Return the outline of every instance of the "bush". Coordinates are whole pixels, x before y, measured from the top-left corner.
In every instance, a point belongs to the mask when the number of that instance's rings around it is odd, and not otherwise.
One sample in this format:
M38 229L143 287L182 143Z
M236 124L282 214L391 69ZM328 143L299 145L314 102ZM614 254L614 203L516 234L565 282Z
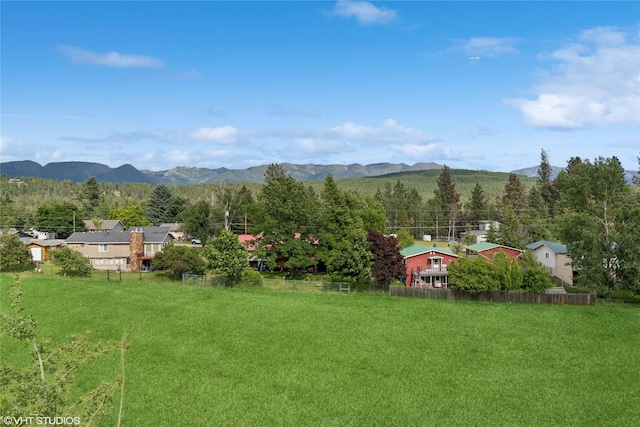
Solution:
M631 291L627 290L617 290L611 293L611 299L626 300L636 301L640 302L640 296L634 295Z
M258 272L254 270L249 269L245 269L242 273L242 282L244 286L251 288L257 288L262 287L263 283L263 279L262 275Z

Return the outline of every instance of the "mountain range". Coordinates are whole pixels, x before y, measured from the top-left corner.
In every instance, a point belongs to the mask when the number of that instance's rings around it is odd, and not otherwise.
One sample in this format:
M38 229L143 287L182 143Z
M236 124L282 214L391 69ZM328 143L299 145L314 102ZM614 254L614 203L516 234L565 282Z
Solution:
M225 182L263 182L267 165L257 166L244 169L234 169L221 168L213 169L181 166L162 171L140 170L129 164L113 168L103 164L87 162L59 162L49 163L43 166L33 160L0 162L0 173L12 178L36 177L59 180L67 179L76 182L83 182L88 178L94 176L98 182L136 182L154 184L167 184L182 185ZM282 163L281 165L290 176L300 182L322 180L331 173L336 179L369 177L405 172L438 169L444 166L433 162L412 164L378 163L366 165L357 164L345 165L323 165ZM516 174L531 177L537 176L537 166L512 171ZM552 165L552 180L563 168ZM628 183L637 173L633 171L625 171Z
M86 162L63 162L49 163L44 166L29 160L0 163L0 173L12 178L36 177L59 180L67 179L76 182L83 182L92 175L99 182L138 182L154 184L165 184L184 185L204 183L233 182L263 182L267 165L258 166L236 170L224 168L213 169L181 166L168 170L161 171L139 170L128 163L116 168L112 168L103 164ZM356 164L346 165L323 165L282 163L281 165L289 175L298 181L306 181L321 180L331 173L336 179L378 176L393 173L434 169L438 169L443 166L435 163L417 163L413 165L386 163L380 163L365 165Z

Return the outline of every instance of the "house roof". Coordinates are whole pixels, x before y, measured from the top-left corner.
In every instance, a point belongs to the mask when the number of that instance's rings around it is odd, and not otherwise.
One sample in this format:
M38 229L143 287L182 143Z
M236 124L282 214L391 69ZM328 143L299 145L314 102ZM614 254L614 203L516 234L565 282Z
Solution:
M112 244L129 244L129 233L125 231L102 231L98 232L77 232L70 235L66 240L67 243L78 243L101 244L111 243Z
M262 238L261 234L257 235L247 234L239 234L238 236L238 240L245 245L245 246L250 253L256 249L256 243Z
M175 222L176 223L164 223L160 224L160 227L170 227L170 230L173 231L181 231L183 227L183 225L184 224Z
M120 220L102 220L102 223L100 227L103 230L113 230L118 224L119 223L121 224L124 229L124 224L122 224ZM97 228L93 220L84 220L85 228L87 229L94 230Z
M467 246L466 249L475 252L481 252L483 251L492 249L500 246L500 245L488 242L482 242L480 243L479 243Z
M61 239L50 239L44 240L36 239L32 239L29 243L29 245L39 246L44 247L53 247L62 245L65 241Z
M466 249L470 251L479 253L484 251L493 249L498 248L506 248L514 250L521 252L524 252L520 249L514 248L503 245L487 242L483 242L467 246Z
M129 231L112 231L90 232L78 232L74 233L66 239L66 243L113 244L129 244L130 238L129 236L131 231L140 231L144 232L144 243L162 243L166 238L170 230L170 227L134 227Z
M549 241L537 241L526 246L526 248L533 250L537 249L541 246L546 246L550 250L556 254L564 254L568 253L566 246L562 243Z
M400 252L403 257L407 258L431 252L436 252L447 255L457 257L459 256L453 252L449 248L443 247L430 247L422 245L417 244L402 249Z
M152 227L134 227L129 231L134 231L139 230L143 231L144 235L144 243L160 243L164 242L167 236L171 230L171 227L165 226L167 227L159 226L154 226Z

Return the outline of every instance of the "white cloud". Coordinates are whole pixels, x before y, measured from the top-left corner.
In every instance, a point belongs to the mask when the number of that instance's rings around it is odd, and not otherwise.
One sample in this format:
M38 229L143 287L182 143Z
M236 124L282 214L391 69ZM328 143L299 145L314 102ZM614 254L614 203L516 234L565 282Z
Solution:
M400 141L414 143L427 143L434 142L436 138L419 129L408 127L398 124L395 119L386 119L379 127L368 127L349 122L343 124L323 132L323 133L332 137L354 141L381 144L385 144L396 143Z
M219 144L237 144L239 137L243 134L239 130L232 126L224 126L220 127L205 127L197 129L191 132L190 136L194 139L202 141L218 143Z
M538 95L533 99L518 98L505 100L505 102L519 109L525 121L532 127L568 130L603 124L628 122L640 124L640 44L628 34L611 28L599 27L584 31L577 37L577 41L542 57L541 58L559 62L549 72L541 77L541 82L532 90Z
M11 137L4 136L0 136L0 157L2 161L25 160L23 159L32 155L34 151L34 147L29 145L24 142Z
M397 11L384 8L379 8L368 2L362 1L339 0L334 7L333 14L339 16L347 18L355 18L359 23L364 25L387 24L394 22L398 17Z
M518 51L514 46L519 40L515 38L505 37L501 38L493 37L474 37L467 40L461 41L458 46L454 47L453 50L461 50L466 54L481 58L486 57L493 58L507 54L517 53Z
M84 50L78 47L66 45L60 45L56 47L59 52L70 58L73 63L84 63L94 65L100 65L119 68L163 68L165 64L162 60L148 56L140 55L123 54L114 51L102 54Z

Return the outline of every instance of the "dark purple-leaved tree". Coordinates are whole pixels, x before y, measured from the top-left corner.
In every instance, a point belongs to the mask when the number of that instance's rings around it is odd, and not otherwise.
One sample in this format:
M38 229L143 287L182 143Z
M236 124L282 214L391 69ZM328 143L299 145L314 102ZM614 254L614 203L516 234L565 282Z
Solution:
M392 280L405 277L406 273L405 260L401 253L397 238L394 236L386 236L379 232L374 230L369 230L368 235L368 239L373 260L372 271L372 275L376 281L385 285L389 285Z

